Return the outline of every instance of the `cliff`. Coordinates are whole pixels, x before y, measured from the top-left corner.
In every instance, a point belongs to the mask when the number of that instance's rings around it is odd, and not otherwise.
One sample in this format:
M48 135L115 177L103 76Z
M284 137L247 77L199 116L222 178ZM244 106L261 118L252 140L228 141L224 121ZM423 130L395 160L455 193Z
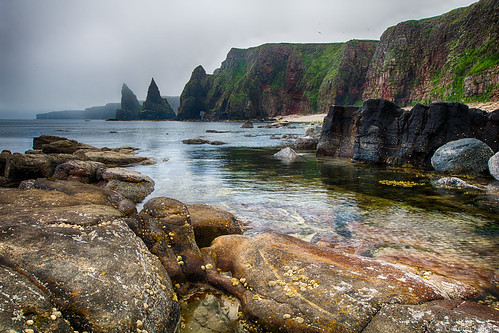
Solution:
M352 41L345 43L321 44L268 44L248 49L232 49L220 68L213 75L207 74L201 66L195 69L181 96L181 104L179 110L178 119L200 119L201 115L207 120L268 118L288 114L326 112L329 104L354 103L359 101L362 97L363 86L369 63L377 42L373 41Z
M110 119L115 117L116 109L120 107L120 103L108 103L103 106L96 106L87 108L84 110L74 110L56 111L45 113L37 114L36 117L38 119Z
M461 102L499 100L499 2L495 0L482 0L468 7L457 9L437 17L416 21L407 21L390 28L383 33L369 68L364 98L385 98L403 105L416 102L446 101Z
M195 69L182 94L178 119L199 119L212 120L235 119L258 119L298 113L326 113L331 105L353 105L370 98L382 98L393 101L401 105L437 101L460 102L499 100L499 2L495 0L482 0L468 7L457 9L441 16L417 21L407 21L387 29L382 36L380 42L355 40L344 43L322 44L269 44L247 49L232 49L219 69L208 75L201 66Z

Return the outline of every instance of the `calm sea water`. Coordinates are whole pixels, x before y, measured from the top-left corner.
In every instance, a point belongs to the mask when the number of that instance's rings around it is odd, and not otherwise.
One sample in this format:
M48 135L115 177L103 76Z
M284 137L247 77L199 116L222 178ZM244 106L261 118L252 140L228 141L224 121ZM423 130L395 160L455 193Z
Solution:
M296 124L296 128L266 129L240 129L241 123L141 122L116 122L72 120L0 121L0 149L8 149L14 152L23 152L31 148L33 137L41 135L59 135L99 147L131 146L140 148L140 154L151 157L157 161L155 165L133 167L154 179L156 184L153 196L164 196L177 199L187 204L206 203L218 206L235 214L248 226L248 234L270 231L277 231L313 241L321 240L356 249L366 247L366 255L377 256L402 248L424 256L428 253L455 258L459 261L497 269L499 253L498 214L489 208L495 196L457 193L447 190L437 190L430 185L434 175L416 171L357 165L341 159L316 159L314 152L301 152L301 159L292 163L285 163L273 157L280 147L290 142L282 137L288 135L303 135L308 124ZM198 145L184 145L181 140L199 138L227 142L222 146ZM395 185L412 183L411 187L384 185L385 180L396 181ZM225 133L207 133L206 130L217 130ZM490 183L491 179L483 179L483 185Z

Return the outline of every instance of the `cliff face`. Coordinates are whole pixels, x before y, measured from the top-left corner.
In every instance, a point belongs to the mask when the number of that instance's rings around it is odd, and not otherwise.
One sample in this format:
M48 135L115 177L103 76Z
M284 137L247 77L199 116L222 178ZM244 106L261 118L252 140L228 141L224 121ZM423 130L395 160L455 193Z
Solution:
M223 119L250 119L265 118L288 114L325 112L330 104L354 103L359 101L362 97L363 86L369 63L377 42L373 41L352 41L345 43L323 44L268 44L244 50L240 49L232 49L220 68L212 75L207 75L202 67L196 68L183 91L178 119L199 119L203 115L206 120Z
M499 2L495 0L483 0L468 7L457 9L437 17L416 21L403 22L386 30L382 36L372 60L367 76L367 82L363 98L384 98L403 104L420 101L429 102L442 100L451 101L498 100L499 96Z
M499 100L499 0L482 0L468 7L457 9L441 16L417 21L408 21L387 29L379 41L351 41L346 43L324 44L270 44L248 49L232 49L220 68L212 75L206 74L202 67L197 68L184 89L178 119L200 119L202 114L205 120L264 118L297 113L328 112L330 105L352 105L369 98L383 98L403 105L418 102L446 101L450 102Z

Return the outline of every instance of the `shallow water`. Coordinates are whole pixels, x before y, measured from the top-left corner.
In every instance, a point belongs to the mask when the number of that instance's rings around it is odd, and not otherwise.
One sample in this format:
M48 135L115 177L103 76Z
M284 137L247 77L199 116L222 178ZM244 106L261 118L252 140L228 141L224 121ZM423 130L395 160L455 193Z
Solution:
M395 250L418 258L436 256L454 262L497 270L499 254L498 214L482 203L489 198L471 193L466 194L434 189L430 182L435 175L413 170L384 168L354 164L342 159L316 159L314 152L301 152L302 158L292 163L286 163L272 157L279 147L289 143L289 139L274 139L286 135L303 135L307 124L297 124L295 129L240 129L241 123L131 122L117 122L68 120L58 121L39 120L35 121L0 121L0 148L20 152L31 148L32 138L43 134L63 136L100 147L134 146L139 148L142 155L153 157L159 163L148 166L138 166L133 168L153 178L157 185L151 196L165 196L177 199L187 204L206 203L219 206L237 215L248 227L247 235L274 230L315 242L322 242L353 252L375 257L392 257ZM182 145L181 140L198 137L227 142L222 146L198 145ZM217 130L225 133L207 133L206 130ZM474 180L489 183L490 179Z

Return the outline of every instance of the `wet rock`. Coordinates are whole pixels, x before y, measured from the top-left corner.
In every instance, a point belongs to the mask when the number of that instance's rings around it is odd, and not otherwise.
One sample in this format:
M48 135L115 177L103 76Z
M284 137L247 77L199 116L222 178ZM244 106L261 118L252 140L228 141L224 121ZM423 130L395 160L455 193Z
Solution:
M190 139L182 140L182 143L185 144L209 144L210 142L210 141L198 138L194 139Z
M12 154L14 155L4 155L5 159L5 169L4 173L5 177L18 180L22 180L31 178L46 177L51 177L55 169L54 161L49 156L36 154L34 155L28 154L28 155L17 153Z
M0 265L0 297L0 330L3 332L29 332L29 330L44 332L64 332L73 333L74 329L62 318L61 312L57 310L57 306L49 298L42 289L37 286L34 281L30 281L27 277L7 267ZM53 314L55 317L54 321L51 317Z
M122 168L107 168L102 173L102 179L108 181L104 188L117 192L121 194L128 199L134 202L141 202L148 195L153 192L155 183L152 179L136 171Z
M296 139L294 145L296 150L315 150L317 147L318 142L318 138L317 138L310 136L303 136L305 137L300 137Z
M208 272L207 278L214 284L219 284L241 299L245 312L272 330L276 328L287 332L350 331L361 331L371 320L384 304L416 304L445 297L438 287L418 276L396 265L311 244L286 235L276 234L262 234L254 237L234 235L218 237L208 249L213 252L211 257L216 258L215 268L231 272L232 279L217 275L214 270Z
M239 127L242 128L254 128L254 126L252 122L250 121L248 121L244 123Z
M477 174L487 170L489 160L494 154L491 148L481 141L473 138L467 138L449 142L437 149L431 159L431 163L437 172L442 172L460 174Z
M353 146L355 134L357 129L355 124L359 116L358 107L340 106L335 105L330 107L328 114L324 119L321 134L317 146L317 155L341 157L353 157Z
M196 242L199 248L210 246L212 241L219 236L233 234L242 234L244 229L242 224L233 214L218 208L203 204L196 204L194 205L189 205L188 209L192 226L193 226Z
M141 165L152 164L156 163L145 157L133 154L128 151L124 151L116 150L118 151L106 150L77 150L74 155L79 159L93 161L103 163L107 166L126 166Z
M451 189L470 190L480 191L484 189L482 189L474 185L468 183L459 178L455 177L445 177L432 182L432 185L436 187L443 188Z
M289 161L293 161L300 157L299 156L292 148L288 147L281 149L278 153L274 154L274 158L275 157L282 160Z
M130 221L130 226L137 235L141 237L151 252L158 257L167 271L170 277L177 279L181 279L187 276L197 276L201 270L200 268L202 264L201 254L195 240L193 228L191 224L189 213L186 205L176 200L163 197L157 197L149 200L145 203L141 212L139 213L140 219L134 221Z
M52 177L56 179L67 180L74 180L79 181L85 183L95 183L99 181L101 177L102 170L106 168L105 164L99 162L87 161L71 160L57 166L54 173Z
M174 332L179 317L178 304L173 299L174 295L169 277L155 256L150 254L142 241L130 230L117 210L101 196L92 191L75 196L53 189L49 191L36 189L26 190L1 188L0 193L0 267L21 273L24 278L9 274L16 282L8 285L25 284L29 281L37 287L28 289L36 295L33 308L23 308L23 312L17 314L20 318L37 315L37 308L53 307L57 310L41 315L55 322L67 320L73 331L114 332L127 332L136 331L140 320L141 329L151 332ZM9 290L14 295L6 295L11 299L15 298L16 290ZM91 185L74 182L87 188Z
M389 304L384 305L369 324L363 331L367 333L384 332L398 332L402 333L423 332L441 332L445 331L454 332L495 332L499 331L499 311L475 303L458 300L451 301L448 300L444 301L435 301L420 305L411 305Z
M497 153L491 157L488 162L489 171L492 176L497 180L499 180L499 153Z

